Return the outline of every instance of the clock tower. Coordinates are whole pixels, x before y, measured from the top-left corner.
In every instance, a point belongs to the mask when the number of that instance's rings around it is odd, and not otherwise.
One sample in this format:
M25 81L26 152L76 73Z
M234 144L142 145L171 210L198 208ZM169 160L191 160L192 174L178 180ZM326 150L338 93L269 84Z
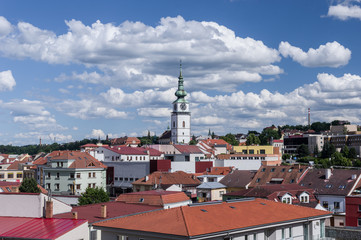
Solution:
M182 72L182 66L180 63L180 74L178 78L178 88L174 95L178 98L173 102L173 111L171 114L171 142L174 144L182 143L187 144L191 141L190 127L190 122L191 114L189 110L189 104L187 100L184 99L187 94L188 93L184 90Z

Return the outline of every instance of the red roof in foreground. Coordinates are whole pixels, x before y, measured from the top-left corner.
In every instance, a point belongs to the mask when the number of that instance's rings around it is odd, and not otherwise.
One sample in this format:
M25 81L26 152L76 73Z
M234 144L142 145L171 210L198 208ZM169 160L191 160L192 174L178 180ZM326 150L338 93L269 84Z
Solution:
M182 202L190 200L188 196L183 192L177 191L153 190L150 190L152 191L145 191L128 193L119 195L116 199L115 201L130 203L138 203L144 205L163 206L166 204Z
M37 218L15 217L0 217L0 237L5 237L18 239L20 238L43 239L54 239L58 238L66 233L83 224L88 221L82 219L76 220L71 219Z
M156 206L142 205L136 204L132 204L121 202L107 202L103 203L100 203L73 207L71 212L59 214L52 216L55 218L71 218L73 217L72 213L77 211L78 215L78 219L87 219L89 223L97 222L105 219L101 217L101 206L106 204L107 210L107 218L111 218L116 217L123 216L136 213L144 212L158 209L162 209L162 207Z
M225 202L195 206L185 206L135 215L126 217L113 219L93 224L93 226L97 226L113 228L120 228L126 230L140 231L183 236L196 236L200 235L239 229L249 228L266 225L316 217L330 217L332 213L327 211L317 210L312 208L297 206L260 199L236 202Z

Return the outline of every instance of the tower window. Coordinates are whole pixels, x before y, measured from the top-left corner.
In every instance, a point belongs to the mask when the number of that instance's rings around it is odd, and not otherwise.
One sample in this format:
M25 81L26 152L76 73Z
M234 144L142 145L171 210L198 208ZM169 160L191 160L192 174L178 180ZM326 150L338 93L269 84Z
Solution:
M175 122L173 122L173 126L175 129Z
M183 121L183 128L185 128L185 121Z

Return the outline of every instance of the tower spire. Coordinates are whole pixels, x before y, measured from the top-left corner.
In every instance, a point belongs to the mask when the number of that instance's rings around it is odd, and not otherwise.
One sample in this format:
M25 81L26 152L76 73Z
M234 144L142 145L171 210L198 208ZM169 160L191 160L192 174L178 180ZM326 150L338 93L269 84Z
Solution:
M178 79L178 88L176 92L175 91L175 96L177 96L177 100L174 102L188 102L183 98L188 95L187 94L187 93L184 89L183 81L182 70L182 62L180 59L180 73Z

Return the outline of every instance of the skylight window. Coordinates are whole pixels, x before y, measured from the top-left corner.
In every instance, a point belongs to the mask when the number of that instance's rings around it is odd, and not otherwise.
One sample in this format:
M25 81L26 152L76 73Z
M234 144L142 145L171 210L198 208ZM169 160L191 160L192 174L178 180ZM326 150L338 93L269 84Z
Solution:
M207 210L203 209L200 210L203 212L209 212Z
M235 209L237 208L233 206L229 206L230 208Z
M324 187L329 188L333 187L332 186L332 184L328 184Z
M340 184L339 189L345 189L346 187L346 185L341 185Z
M140 198L139 201L140 202L144 202L144 198Z

